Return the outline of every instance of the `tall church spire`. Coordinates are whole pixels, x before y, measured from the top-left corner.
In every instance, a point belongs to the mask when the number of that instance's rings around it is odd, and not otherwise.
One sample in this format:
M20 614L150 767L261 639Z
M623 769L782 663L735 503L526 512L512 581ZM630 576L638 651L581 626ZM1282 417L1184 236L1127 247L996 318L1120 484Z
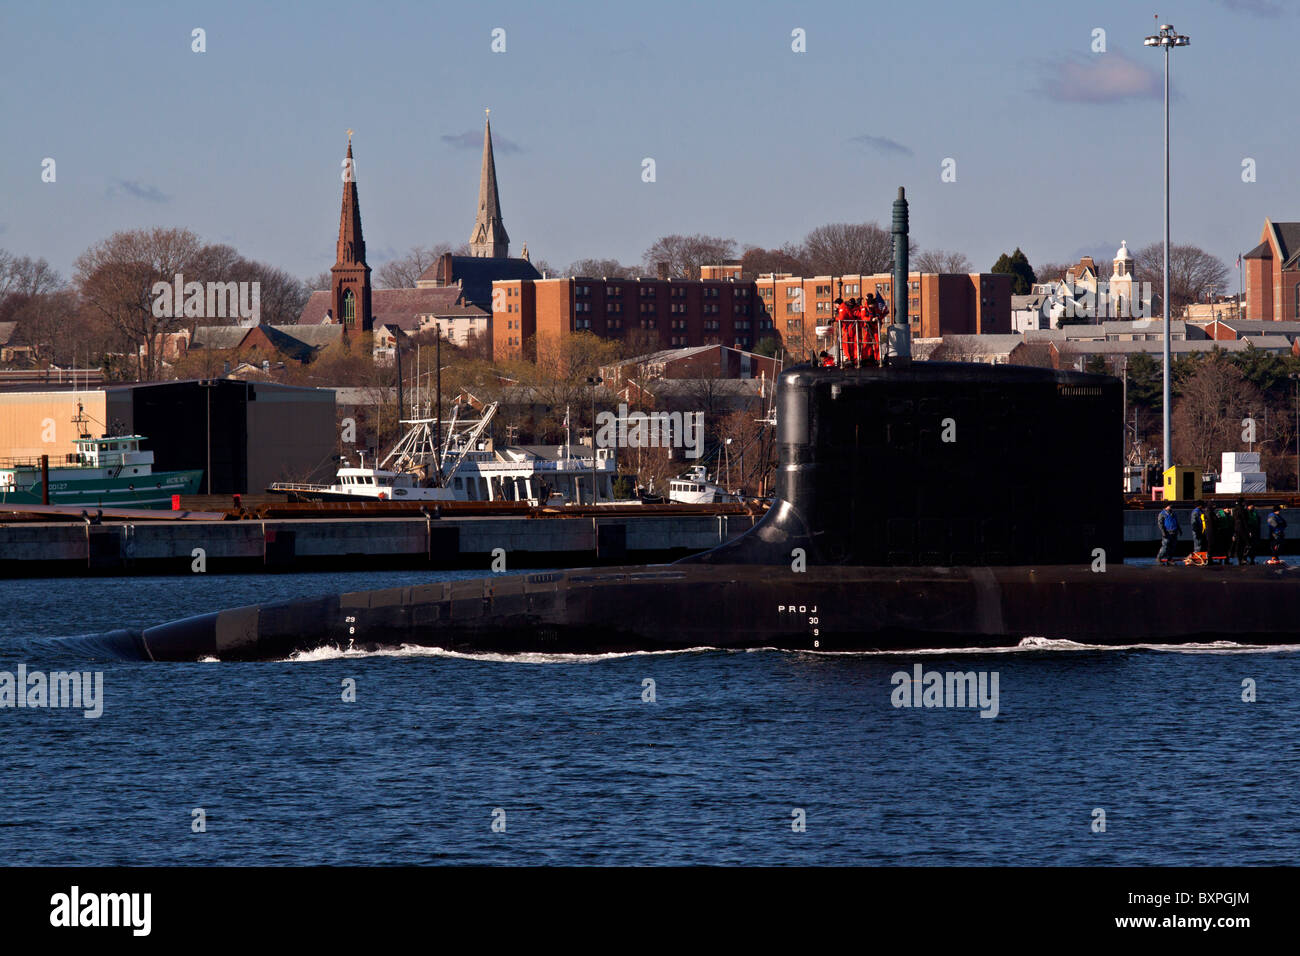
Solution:
M477 257L502 258L508 257L509 238L501 216L489 117L486 121L477 214L475 225L470 239L471 255Z
M343 165L343 192L336 261L332 269L332 313L335 321L349 328L371 331L373 326L371 303L370 269L365 260L365 246L362 229L351 140L352 131L348 130L348 145L346 161Z

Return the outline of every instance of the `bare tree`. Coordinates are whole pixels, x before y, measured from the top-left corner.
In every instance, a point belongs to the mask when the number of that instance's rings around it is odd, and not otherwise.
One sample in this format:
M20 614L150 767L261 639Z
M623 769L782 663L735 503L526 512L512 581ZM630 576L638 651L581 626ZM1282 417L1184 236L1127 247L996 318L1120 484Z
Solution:
M260 291L260 322L264 324L294 324L298 321L310 292L303 283L284 270L264 263L241 260L238 268L230 278L240 281L258 282Z
M957 273L970 273L973 268L971 261L962 253L955 251L936 249L922 250L911 262L911 268L924 273L952 274Z
M1073 267L1074 263L1048 263L1038 267L1035 271L1039 283L1055 282L1064 280L1066 271Z
M742 272L746 277L767 273L787 273L793 275L803 275L809 272L804 259L804 250L799 246L788 242L779 248L767 249L757 246L747 246L741 256Z
M308 294L315 291L328 290L332 288L333 280L333 275L330 270L326 270L311 277L306 278L301 282Z
M0 248L0 303L11 294L34 296L58 290L66 285L62 276L43 258L34 260L29 257L16 257Z
M929 360L934 361L959 362L973 362L990 353L988 347L981 341L979 336L969 335L955 335L944 337L942 342L931 351Z
M78 302L76 293L66 289L22 297L23 301L11 316L18 324L17 339L31 347L38 362L46 362L63 366L71 366L79 344L83 358L87 351L78 334Z
M1186 305L1200 301L1207 296L1224 292L1229 272L1222 261L1194 245L1170 244L1170 295L1171 311L1179 310ZM1134 255L1137 278L1141 281L1151 283L1154 304L1160 302L1163 289L1163 243L1156 242L1139 249Z
M570 276L579 276L613 278L632 277L638 274L640 270L631 266L626 266L613 259L585 258L576 261L570 264L567 271Z
M1008 360L1009 364L1032 366L1047 368L1053 368L1051 348L1049 344L1041 342L1030 342L1015 348L1010 355Z
M644 253L644 264L650 275L656 275L660 264L666 265L670 277L700 279L700 266L707 264L718 264L734 258L736 247L734 239L697 234L693 235L672 235L660 237Z
M198 236L188 229L156 228L120 231L88 248L75 262L76 280L84 299L111 323L138 352L137 369L142 378L155 378L161 365L159 349L162 334L178 330L183 323L182 309L155 310L152 289L155 282L173 282L175 276L201 268L204 250ZM172 313L158 315L156 311Z
M1250 411L1263 409L1265 402L1263 395L1239 368L1219 353L1199 363L1195 371L1182 381L1178 398L1172 411L1173 447L1175 457L1180 461L1209 466L1216 465L1219 453L1242 448L1242 420Z
M803 259L811 275L875 274L891 271L893 264L893 245L891 233L875 223L835 223L818 227L810 232L803 242ZM909 240L909 258L916 254L915 240Z
M446 253L464 254L469 251L466 245L463 251L453 250L452 244L441 242L431 246L414 245L405 255L385 263L376 270L375 275L376 285L381 288L415 288L417 281L429 267Z

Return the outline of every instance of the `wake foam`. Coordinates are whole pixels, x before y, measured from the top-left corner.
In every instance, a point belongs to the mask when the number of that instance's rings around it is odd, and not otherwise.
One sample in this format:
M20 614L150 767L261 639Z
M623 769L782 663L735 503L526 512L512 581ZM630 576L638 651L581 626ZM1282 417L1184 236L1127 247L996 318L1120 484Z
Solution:
M489 662L542 665L552 664L592 663L634 657L705 653L732 652L725 649L709 647L602 653L539 653L533 652L509 653L490 652L472 653L405 644L398 647L367 650L352 648L324 647L296 653L279 662L302 663L375 657L416 658L443 658Z

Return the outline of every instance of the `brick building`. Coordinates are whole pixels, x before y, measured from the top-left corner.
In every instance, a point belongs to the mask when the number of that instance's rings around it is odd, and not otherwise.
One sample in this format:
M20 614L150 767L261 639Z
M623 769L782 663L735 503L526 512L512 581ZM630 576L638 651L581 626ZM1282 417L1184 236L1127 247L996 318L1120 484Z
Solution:
M913 272L909 274L908 315L914 338L935 338L947 335L1007 334L1011 332L1011 276L1002 274L938 274ZM763 305L763 314L774 318L774 326L792 350L813 343L816 325L824 325L834 317L834 299L862 298L865 294L878 294L891 304L893 276L888 274L803 277L780 274L761 274L756 281L757 294Z
M686 280L680 279L569 277L553 279L496 281L493 285L493 356L498 359L521 355L530 338L540 341L586 330L599 336L639 342L647 350L718 344L747 351L774 333L773 323L758 304L754 282L725 279Z
M1300 222L1274 222L1267 218L1258 245L1244 256L1246 295L1246 320L1294 321L1300 320Z
M892 274L809 277L765 274L750 280L736 278L738 263L701 267L701 280L574 277L547 280L494 282L493 341L494 357L519 356L530 338L542 339L585 330L603 337L639 337L648 350L719 344L750 351L767 338L778 337L793 353L807 352L815 342L815 328L832 320L834 298L859 298L871 291L892 302ZM925 337L959 334L1003 334L1011 332L1011 276L996 274L911 274L909 313L914 336Z

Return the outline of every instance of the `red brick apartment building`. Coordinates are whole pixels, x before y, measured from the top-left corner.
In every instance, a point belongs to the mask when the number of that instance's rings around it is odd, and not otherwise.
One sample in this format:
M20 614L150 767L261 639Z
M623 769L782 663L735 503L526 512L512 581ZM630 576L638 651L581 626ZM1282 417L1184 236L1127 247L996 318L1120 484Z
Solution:
M935 274L909 273L908 314L914 337L929 338L947 335L1008 334L1011 330L1011 276L1001 274ZM757 293L766 313L774 315L776 328L790 345L803 340L811 341L813 326L826 324L833 317L835 298L851 299L874 293L882 296L887 304L892 303L892 274L805 277L765 274L756 279Z
M525 344L535 336L539 341L585 330L602 337L625 338L637 333L647 352L658 349L720 344L747 351L774 332L771 320L758 304L753 281L570 277L553 279L497 281L493 283L492 353L498 359L521 355Z
M1258 245L1244 256L1246 296L1246 320L1295 321L1300 320L1300 222L1274 222L1267 218Z
M647 350L719 344L748 352L767 337L777 336L794 352L808 351L815 342L814 328L832 320L834 298L858 298L875 291L891 302L892 278L890 274L808 277L770 274L741 280L738 264L702 267L702 280L576 277L536 280L506 280L493 282L492 352L497 359L521 355L526 342L586 330L603 337L626 337L639 332ZM1008 334L1011 330L1011 276L996 274L910 274L909 318L917 337L970 334Z

